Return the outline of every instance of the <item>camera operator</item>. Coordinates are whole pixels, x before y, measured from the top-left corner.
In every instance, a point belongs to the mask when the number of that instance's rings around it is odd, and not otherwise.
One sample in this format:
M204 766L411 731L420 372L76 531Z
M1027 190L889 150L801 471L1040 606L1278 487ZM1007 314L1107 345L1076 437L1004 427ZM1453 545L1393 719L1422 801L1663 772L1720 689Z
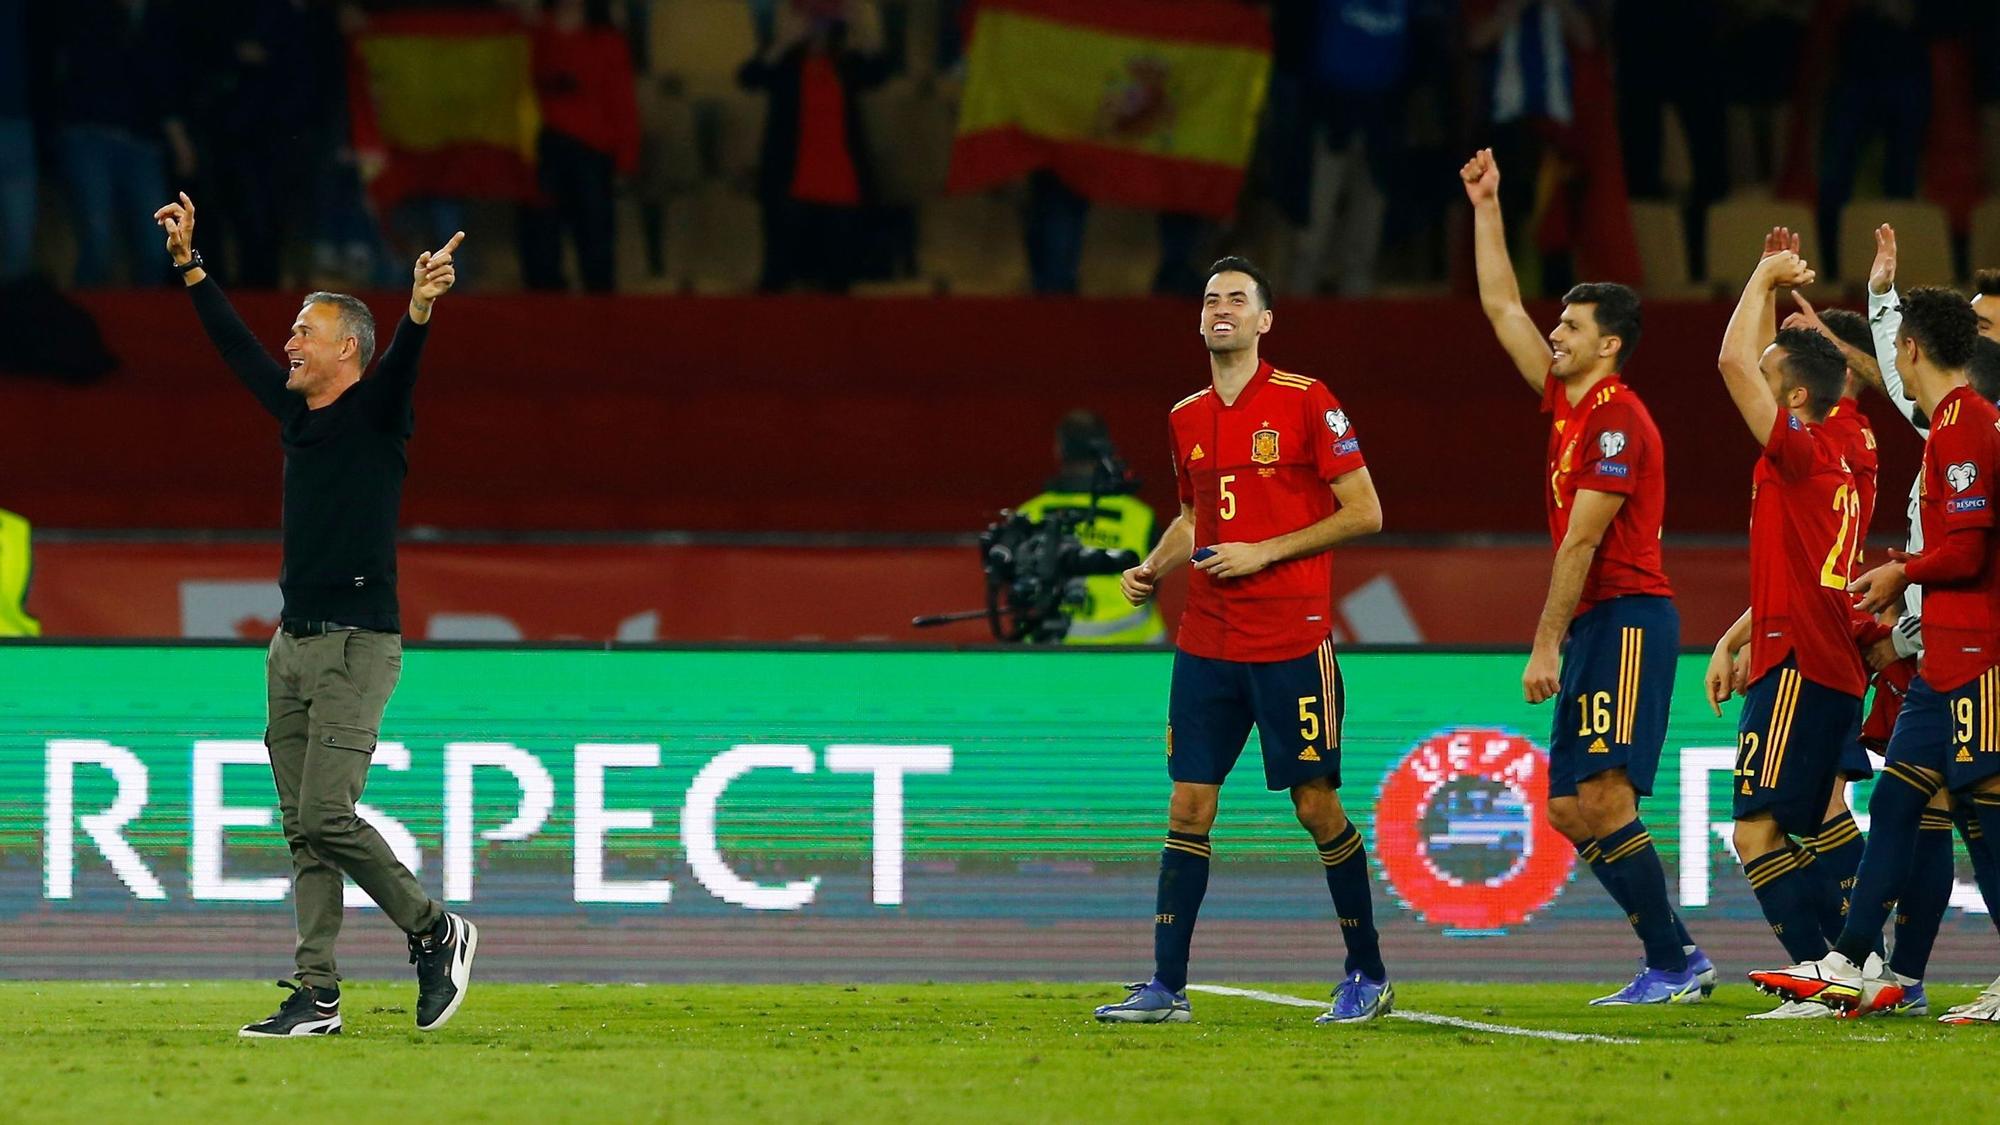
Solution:
M1096 515L1075 525L1074 534L1087 548L1131 550L1143 558L1156 543L1159 535L1154 510L1132 494L1136 489L1109 438L1104 422L1092 411L1077 409L1066 415L1057 427L1055 452L1060 467L1041 493L1014 509L1029 520L1046 520L1052 513L1069 511L1087 515L1096 496ZM1165 641L1165 627L1154 602L1135 608L1123 597L1118 574L1084 577L1084 604L1068 613L1069 625L1063 644L1157 644Z

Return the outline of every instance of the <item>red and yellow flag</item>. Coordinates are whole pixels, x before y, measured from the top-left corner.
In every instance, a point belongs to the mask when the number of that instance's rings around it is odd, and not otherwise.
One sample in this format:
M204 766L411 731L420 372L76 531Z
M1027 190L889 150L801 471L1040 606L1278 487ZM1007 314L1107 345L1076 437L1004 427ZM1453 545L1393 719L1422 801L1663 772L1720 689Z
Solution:
M350 59L350 98L355 149L380 160L381 171L368 185L378 205L387 207L409 197L529 199L535 194L535 150L540 123L533 84L531 39L520 20L506 13L438 10L375 15L356 37Z
M1270 28L1264 9L1229 0L981 0L968 51L968 72L948 186L955 191L981 191L1045 167L1089 199L1142 208L1223 216L1233 211L1257 131L1271 68Z

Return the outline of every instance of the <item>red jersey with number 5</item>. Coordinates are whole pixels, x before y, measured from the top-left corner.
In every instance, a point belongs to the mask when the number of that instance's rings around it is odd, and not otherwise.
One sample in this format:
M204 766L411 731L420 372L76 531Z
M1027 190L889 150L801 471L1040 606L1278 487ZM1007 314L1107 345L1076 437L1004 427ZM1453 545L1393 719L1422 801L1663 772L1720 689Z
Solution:
M1860 528L1860 498L1843 456L1844 437L1780 411L1754 471L1750 539L1752 637L1750 679L1755 682L1795 653L1800 676L1810 682L1858 697L1865 694L1867 679L1852 632L1852 608L1846 592Z
M1927 551L1941 548L1952 529L1987 528L1985 556L1977 576L1960 582L1927 584L1924 588L1922 676L1933 689L1946 692L1970 682L2000 662L2000 533L1995 532L1995 474L2000 472L2000 410L1966 386L1959 386L1944 397L1933 412L1933 427L1925 447L1920 484L1920 517Z
M1576 611L1578 616L1608 598L1630 595L1673 595L1661 560L1661 533L1665 503L1664 449L1656 425L1636 395L1615 374L1596 384L1582 400L1571 405L1561 383L1552 377L1545 383L1544 410L1554 415L1548 444L1545 492L1551 536L1558 549L1567 534L1577 492L1585 490L1623 495L1625 499L1596 551Z
M1276 370L1264 362L1232 403L1223 403L1212 387L1181 401L1169 414L1175 476L1180 502L1193 508L1196 551L1224 542L1254 543L1303 529L1335 513L1330 481L1363 467L1359 438L1351 421L1329 390L1315 379ZM1191 572L1188 602L1178 630L1177 647L1195 656L1246 662L1291 660L1314 651L1333 629L1330 556L1324 553L1280 562L1248 577L1218 579L1198 570Z

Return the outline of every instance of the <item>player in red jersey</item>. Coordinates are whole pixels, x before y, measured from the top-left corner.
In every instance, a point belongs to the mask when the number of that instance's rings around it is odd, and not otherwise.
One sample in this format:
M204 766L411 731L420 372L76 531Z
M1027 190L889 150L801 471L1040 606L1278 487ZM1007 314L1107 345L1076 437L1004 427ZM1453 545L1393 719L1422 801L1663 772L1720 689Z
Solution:
M1934 792L1946 787L1980 822L1984 847L2000 839L2000 535L1994 531L1995 479L2000 473L2000 410L1968 387L1965 371L1977 345L1978 317L1960 296L1943 289L1915 289L1904 296L1896 344L1896 366L1932 427L1925 448L1920 497L1925 549L1917 555L1902 555L1856 579L1850 586L1862 609L1875 612L1896 603L1913 581L1925 587L1922 674L1912 682L1886 752L1887 764L1870 800L1871 828L1844 932L1827 956L1752 976L1759 984L1785 995L1860 1011L1893 1007L1903 990L1895 978L1865 978L1862 967L1909 872L1922 816ZM1948 1022L2000 1022L2000 997L1952 1009Z
M1853 612L1845 594L1859 535L1860 498L1844 456L1845 438L1821 426L1844 392L1846 364L1834 342L1807 328L1776 329L1776 289L1809 283L1813 273L1793 250L1770 253L1758 263L1728 326L1718 364L1739 413L1764 448L1753 477L1751 532L1751 606L1717 646L1706 679L1715 712L1732 693L1732 668L1737 650L1750 648L1734 787L1734 838L1739 858L1771 928L1796 962L1824 957L1828 947L1821 920L1828 902L1838 911L1839 887L1821 881L1811 869L1815 858L1792 838L1816 835L1838 779L1842 748L1857 726L1867 677L1853 638ZM1828 1014L1821 1005L1793 1001L1751 1018L1800 1018Z
M1679 642L1679 620L1661 562L1661 527L1665 504L1664 455L1660 436L1647 409L1619 376L1641 332L1638 295L1623 285L1586 283L1569 290L1559 324L1544 338L1524 309L1508 253L1498 197L1499 171L1490 150L1482 150L1462 167L1461 178L1474 210L1476 259L1482 305L1504 349L1553 417L1543 489L1557 556L1522 686L1530 704L1558 698L1550 746L1549 821L1571 841L1634 926L1645 948L1645 967L1627 988L1593 1003L1612 1005L1695 1001L1713 991L1715 970L1674 915L1657 849L1639 817L1638 800L1651 793L1665 732Z
M1199 326L1210 356L1211 385L1176 404L1170 415L1174 469L1182 509L1145 561L1123 574L1125 596L1137 606L1151 598L1160 578L1193 560L1189 596L1178 634L1167 729L1167 764L1173 786L1155 915L1156 974L1122 1002L1097 1008L1098 1019L1119 1022L1182 1022L1192 1017L1185 993L1189 944L1207 882L1219 790L1255 726L1259 732L1267 786L1290 791L1297 817L1317 843L1347 954L1345 975L1320 1023L1362 1022L1389 1013L1394 1003L1375 930L1366 852L1337 795L1345 697L1331 642L1332 610L1328 548L1381 529L1381 510L1352 421L1323 383L1278 369L1259 358L1260 341L1273 325L1268 285L1257 267L1242 258L1224 258L1210 269Z

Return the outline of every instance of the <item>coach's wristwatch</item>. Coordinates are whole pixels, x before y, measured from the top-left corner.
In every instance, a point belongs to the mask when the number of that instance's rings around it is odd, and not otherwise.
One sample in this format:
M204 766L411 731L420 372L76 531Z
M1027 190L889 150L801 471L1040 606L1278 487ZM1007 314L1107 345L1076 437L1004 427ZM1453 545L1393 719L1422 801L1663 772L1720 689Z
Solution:
M185 275L196 269L204 267L204 262L198 250L191 250L189 260L185 263L173 265L178 274Z

